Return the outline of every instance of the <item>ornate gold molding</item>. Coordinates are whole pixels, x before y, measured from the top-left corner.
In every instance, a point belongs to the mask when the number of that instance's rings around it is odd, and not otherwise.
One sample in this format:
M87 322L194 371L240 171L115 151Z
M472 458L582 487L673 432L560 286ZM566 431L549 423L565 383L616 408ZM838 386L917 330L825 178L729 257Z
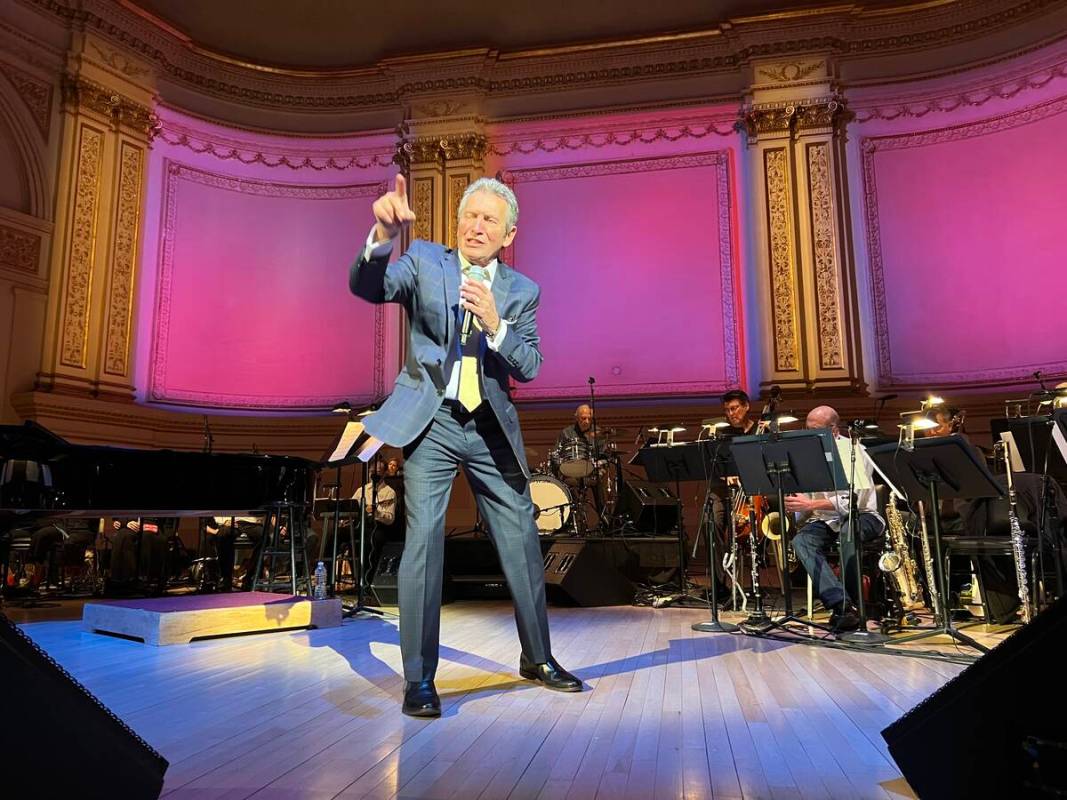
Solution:
M82 123L78 133L76 177L75 181L62 331L61 364L77 368L85 368L89 318L90 292L94 271L99 199L104 140L104 132Z
M798 324L796 309L797 291L795 276L795 254L790 170L788 151L784 147L764 150L764 161L768 221L770 278L774 335L775 369L779 371L795 371L799 369Z
M470 172L450 174L447 180L447 190L446 194L447 212L446 222L447 228L447 246L453 247L457 246L456 236L460 203L464 192L474 177Z
M103 47L94 40L90 40L91 46L97 53L103 63L124 75L133 78L144 76L151 73L151 69L131 59L118 49Z
M414 178L411 188L411 207L416 216L412 232L414 238L426 240L433 240L434 221L433 216L433 187L434 181L432 177Z
M41 246L41 237L16 228L0 224L0 267L8 268L33 275L37 275Z
M739 125L743 126L749 137L753 139L758 138L761 134L790 132L796 112L795 104L784 104L777 106L757 106L743 111Z
M134 287L140 227L141 196L143 183L144 149L124 141L120 149L117 201L108 318L104 354L104 372L119 377L127 377Z
M47 140L50 130L53 88L51 84L41 80L3 61L0 61L0 71L10 82L30 112L43 137Z
M862 2L823 6L792 13L738 17L701 30L506 52L473 49L465 53L485 53L485 58L444 77L409 81L403 69L417 69L422 75L437 62L444 64L451 53L435 53L403 59L400 67L390 70L390 64L338 69L286 68L248 62L207 49L127 4L91 4L61 0L23 0L71 27L94 33L151 64L170 79L209 95L247 104L308 112L341 111L398 105L404 94L472 88L499 96L565 88L595 88L634 80L670 81L676 78L734 71L749 60L759 58L810 58L813 51L865 58L895 52L936 47L1008 28L1058 6L1063 0L1029 0L938 3L922 2L889 7Z
M764 67L757 70L757 74L765 77L777 83L791 83L806 78L825 66L825 58L811 62L798 61Z
M65 109L73 111L80 110L89 110L108 117L114 125L127 127L150 138L158 132L160 125L158 118L149 108L89 79L79 76L65 75L61 82L62 103Z
M412 166L420 164L440 164L448 161L467 159L478 160L484 158L489 146L487 137L482 133L467 132L437 136L408 137L406 128L402 126L398 132L401 138L398 143L394 160L406 173Z
M807 158L811 223L812 249L814 262L817 328L821 367L825 369L841 368L845 366L842 348L842 340L839 313L839 292L838 265L833 207L833 186L830 161L830 145L825 142L807 145Z
M848 121L848 114L844 99L836 96L808 102L765 104L751 106L743 111L739 125L743 126L750 140L757 140L761 134L780 134L821 129L836 130L839 125Z

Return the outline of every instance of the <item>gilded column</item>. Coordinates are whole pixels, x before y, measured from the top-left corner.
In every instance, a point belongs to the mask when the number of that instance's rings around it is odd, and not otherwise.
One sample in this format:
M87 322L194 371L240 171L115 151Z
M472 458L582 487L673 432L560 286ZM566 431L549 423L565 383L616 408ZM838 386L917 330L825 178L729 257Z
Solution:
M131 358L137 269L140 253L147 155L154 126L149 68L89 35L78 34L68 58L68 67L62 83L62 132L45 340L38 389L132 400Z
M804 60L756 63L750 97L741 121L747 136L754 218L750 221L758 235L756 251L763 364L761 387L777 384L787 390L861 394L865 389L860 358L852 248L849 224L843 141L847 113L844 103L834 92L828 58L816 56Z

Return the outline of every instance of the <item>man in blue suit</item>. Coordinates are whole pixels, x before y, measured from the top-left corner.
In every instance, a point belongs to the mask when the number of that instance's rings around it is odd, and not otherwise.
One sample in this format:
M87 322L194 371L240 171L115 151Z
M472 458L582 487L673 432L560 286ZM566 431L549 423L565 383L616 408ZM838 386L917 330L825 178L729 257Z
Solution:
M484 177L469 185L458 208L457 251L417 239L399 259L389 264L393 239L416 218L408 204L405 179L398 174L394 189L373 203L375 223L362 254L350 271L351 292L372 303L395 302L406 307L410 330L406 364L397 377L393 393L364 423L367 434L390 445L405 448L406 542L398 576L401 646L406 684L403 712L413 716L440 716L440 702L433 683L438 662L445 514L457 468L462 465L497 549L514 603L521 647L519 674L558 691L581 691L582 683L558 665L551 655L541 554L528 484L529 472L515 409L509 394L509 377L524 383L537 376L542 359L536 322L540 290L534 282L497 260L497 254L515 239L518 208L513 192L501 182Z

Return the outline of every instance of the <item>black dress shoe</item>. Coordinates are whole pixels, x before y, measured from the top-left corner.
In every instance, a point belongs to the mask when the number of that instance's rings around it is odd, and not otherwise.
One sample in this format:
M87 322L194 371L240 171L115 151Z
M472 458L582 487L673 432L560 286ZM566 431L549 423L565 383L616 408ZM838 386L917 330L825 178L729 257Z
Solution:
M406 682L402 711L404 714L415 717L439 717L441 713L440 700L432 680L417 682Z
M860 626L860 620L858 612L855 608L849 605L843 605L834 609L829 621L831 630L835 633L843 633L857 630Z
M581 680L565 670L550 655L546 663L534 664L523 653L520 657L519 673L524 679L539 681L548 689L565 692L580 692L583 688Z

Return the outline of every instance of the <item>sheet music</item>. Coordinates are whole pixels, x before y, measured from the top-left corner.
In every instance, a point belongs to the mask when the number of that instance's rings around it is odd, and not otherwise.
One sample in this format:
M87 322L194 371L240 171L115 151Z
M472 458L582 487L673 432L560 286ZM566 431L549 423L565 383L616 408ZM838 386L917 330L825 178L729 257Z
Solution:
M364 427L361 421L352 420L348 421L334 450L326 461L331 462L344 459L351 451L353 447L364 432Z
M1067 462L1067 440L1065 437L1060 425L1056 424L1053 428L1053 438L1056 443L1061 455L1065 462Z
M1019 451L1015 442L1013 433L1009 431L1004 431L1000 433L1000 439L1007 444L1010 455L1011 467L1012 472L1024 472L1025 468Z
M864 447L860 444L854 477L852 473L851 464L852 441L849 437L836 437L835 441L843 469L847 480L854 480L855 484L851 488L857 492L874 488L870 476L870 467L871 461Z

